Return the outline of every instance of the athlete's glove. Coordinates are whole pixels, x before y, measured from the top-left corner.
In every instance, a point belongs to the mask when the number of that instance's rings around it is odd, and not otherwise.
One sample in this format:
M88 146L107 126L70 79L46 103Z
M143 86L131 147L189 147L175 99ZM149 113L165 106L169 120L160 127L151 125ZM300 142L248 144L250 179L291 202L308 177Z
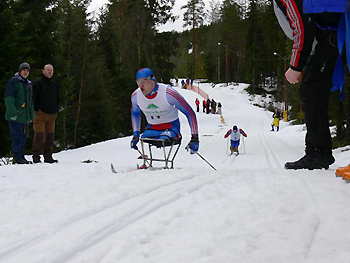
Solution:
M130 147L133 149L138 150L137 145L137 144L139 141L139 137L140 133L139 131L135 131L133 134L133 137L130 143Z
M190 141L186 147L185 149L188 151L190 151L190 154L194 154L198 151L199 147L199 143L198 136L197 134L193 134Z

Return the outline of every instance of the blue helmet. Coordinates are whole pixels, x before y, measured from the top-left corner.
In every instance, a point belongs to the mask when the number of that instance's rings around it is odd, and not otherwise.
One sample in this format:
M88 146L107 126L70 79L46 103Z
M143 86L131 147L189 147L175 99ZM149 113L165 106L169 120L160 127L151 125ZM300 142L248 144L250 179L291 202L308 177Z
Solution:
M151 79L155 81L155 76L154 78L153 71L151 69L147 68L143 68L139 70L136 75L136 80L140 79L141 78L147 78Z
M232 130L236 132L238 129L239 128L235 125L234 125Z

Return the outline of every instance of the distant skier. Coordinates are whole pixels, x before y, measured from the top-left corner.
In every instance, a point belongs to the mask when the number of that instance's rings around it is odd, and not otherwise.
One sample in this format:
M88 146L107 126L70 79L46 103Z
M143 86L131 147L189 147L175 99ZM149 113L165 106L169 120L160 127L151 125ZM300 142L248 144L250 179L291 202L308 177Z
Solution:
M217 114L221 115L222 113L222 105L220 101L217 106Z
M278 133L279 129L279 124L281 117L280 110L278 109L273 115L273 119L274 119L271 125L272 128L271 131L274 131L274 128L275 126Z
M179 84L179 80L177 76L175 76L176 83L177 87Z
M198 126L195 113L191 107L187 102L173 87L163 84L157 83L155 78L151 69L147 68L141 68L136 75L136 81L138 88L132 93L131 100L132 105L131 112L133 133L133 137L130 144L131 148L138 150L137 145L140 136L141 116L141 110L144 114L147 121L147 131L146 129L140 137L145 138L164 139L171 141L177 140L181 138L180 127L180 123L178 115L178 109L187 117L192 136L188 145L191 155L197 152L199 147L198 132Z
M231 147L230 145L231 155L232 155L235 151L237 156L239 153L238 148L240 144L240 136L242 135L245 137L247 137L247 135L242 129L238 129L238 128L235 124L232 129L228 130L224 137L224 138L228 138L226 137L230 136Z
M181 85L184 90L185 86L185 81L186 80L182 79L181 84Z
M197 110L197 112L199 112L199 108L200 102L198 98L196 98L195 103Z

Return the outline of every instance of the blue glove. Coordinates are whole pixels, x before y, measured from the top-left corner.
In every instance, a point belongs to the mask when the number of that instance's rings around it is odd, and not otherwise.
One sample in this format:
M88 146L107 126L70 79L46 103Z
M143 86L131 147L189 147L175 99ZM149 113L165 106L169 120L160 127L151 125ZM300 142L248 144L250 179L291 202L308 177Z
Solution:
M190 154L194 154L198 151L199 147L199 143L198 136L197 134L193 134L189 143L186 147L185 149L188 151L190 151Z
M139 137L140 133L139 131L135 131L134 133L133 131L133 137L130 143L130 147L133 149L138 150L137 146L136 146L139 141Z

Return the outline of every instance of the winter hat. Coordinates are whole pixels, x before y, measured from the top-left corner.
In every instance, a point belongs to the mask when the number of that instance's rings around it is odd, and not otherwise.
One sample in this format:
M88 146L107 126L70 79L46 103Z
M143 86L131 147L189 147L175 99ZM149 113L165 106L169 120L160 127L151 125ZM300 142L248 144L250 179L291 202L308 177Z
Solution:
M136 81L141 78L148 78L155 81L156 80L151 69L147 68L143 68L139 70L136 75Z
M232 130L235 131L239 130L238 129L236 125L234 125Z
M30 70L30 65L26 62L22 63L19 67L19 71L17 72L21 72L21 70L26 69Z

